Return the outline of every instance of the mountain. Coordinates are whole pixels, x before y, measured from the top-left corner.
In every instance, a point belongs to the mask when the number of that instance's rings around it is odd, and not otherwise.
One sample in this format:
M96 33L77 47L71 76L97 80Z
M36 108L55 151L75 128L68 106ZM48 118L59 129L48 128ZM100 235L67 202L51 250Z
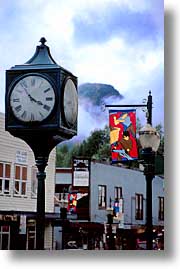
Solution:
M102 104L106 98L113 97L121 99L123 98L123 94L122 96L113 86L107 84L97 83L83 83L85 84L81 84L78 89L78 93L80 100L86 98L84 99L89 99L94 106L98 106Z
M73 148L74 144L79 144L90 135L90 133L96 129L103 129L108 123L108 119L106 114L101 107L102 103L112 104L119 103L124 97L112 86L107 84L97 83L84 83L79 86L78 89L79 106L78 111L79 109L78 118L78 134L70 140L65 141L59 144L58 147L65 145L67 145L68 149Z

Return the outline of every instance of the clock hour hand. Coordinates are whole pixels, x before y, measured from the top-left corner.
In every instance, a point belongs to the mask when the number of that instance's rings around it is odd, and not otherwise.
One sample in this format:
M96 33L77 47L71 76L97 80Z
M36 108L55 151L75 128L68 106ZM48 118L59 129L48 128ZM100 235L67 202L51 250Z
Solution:
M29 94L28 95L29 97L31 101L32 101L38 104L38 105L42 105L44 104L40 101L38 101L35 99Z
M36 102L38 105L42 105L44 104L40 101L36 101Z
M42 102L37 100L32 97L31 96L31 101L33 101L39 105L43 105L43 103Z

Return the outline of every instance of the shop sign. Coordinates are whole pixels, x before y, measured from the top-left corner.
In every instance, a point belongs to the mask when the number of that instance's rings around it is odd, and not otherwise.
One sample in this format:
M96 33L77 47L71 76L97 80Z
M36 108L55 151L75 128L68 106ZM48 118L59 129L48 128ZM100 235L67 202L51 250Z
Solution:
M73 161L73 186L84 187L89 187L90 169L90 160L86 158L74 158Z
M89 172L87 171L74 171L74 185L77 186L89 186Z
M16 163L21 164L27 164L27 152L25 151L17 150L16 153Z
M0 215L0 221L17 221L17 215Z

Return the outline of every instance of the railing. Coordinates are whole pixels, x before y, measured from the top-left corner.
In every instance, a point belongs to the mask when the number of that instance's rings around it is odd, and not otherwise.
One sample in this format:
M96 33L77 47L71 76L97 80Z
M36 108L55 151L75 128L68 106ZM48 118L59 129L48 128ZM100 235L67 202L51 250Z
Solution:
M62 203L67 204L68 202L68 193L56 193L54 199L55 197L55 204L58 205L58 204L61 205Z

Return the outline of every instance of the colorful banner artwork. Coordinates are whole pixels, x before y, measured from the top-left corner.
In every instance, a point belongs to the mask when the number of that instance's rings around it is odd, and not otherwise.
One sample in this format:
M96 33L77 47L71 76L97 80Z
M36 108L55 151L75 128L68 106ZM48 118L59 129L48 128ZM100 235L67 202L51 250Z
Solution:
M68 196L68 206L67 208L68 212L72 213L70 214L74 214L76 213L77 199L77 194L75 193L69 193Z
M136 139L136 110L110 110L109 113L109 119L110 137L111 151L112 163L131 160L134 160L138 158L138 153Z

